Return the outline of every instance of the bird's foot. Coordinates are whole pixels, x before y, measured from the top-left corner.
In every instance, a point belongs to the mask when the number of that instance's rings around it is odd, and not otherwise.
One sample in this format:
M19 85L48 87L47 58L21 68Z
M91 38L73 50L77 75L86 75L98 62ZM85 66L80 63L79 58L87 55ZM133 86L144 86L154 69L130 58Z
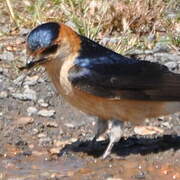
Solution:
M98 119L96 123L95 135L90 144L90 147L93 149L95 149L96 145L96 141L108 128L108 120Z
M101 158L104 159L106 159L110 154L113 147L115 143L119 141L122 135L123 122L122 122L118 120L109 120L108 123L108 129L109 139L110 141L104 153Z

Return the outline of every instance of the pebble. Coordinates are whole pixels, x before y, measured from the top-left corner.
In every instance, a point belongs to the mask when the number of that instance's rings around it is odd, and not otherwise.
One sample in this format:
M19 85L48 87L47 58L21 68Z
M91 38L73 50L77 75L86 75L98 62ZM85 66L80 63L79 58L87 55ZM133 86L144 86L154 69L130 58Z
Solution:
M40 131L36 128L35 127L32 131L32 135L37 135L39 132Z
M36 92L28 87L26 87L23 93L12 93L12 95L13 97L18 99L21 100L29 100L36 101L37 99L37 97Z
M65 141L56 140L52 141L54 142L54 146L59 147L63 147L68 144L70 144L76 142L77 142L78 139L76 138L70 138L72 139L64 140Z
M39 135L38 133L38 138L45 138L47 135L44 133L40 133Z
M75 125L71 123L65 123L64 125L69 128L75 128Z
M62 149L58 147L55 148L51 148L50 151L51 154L59 154L60 150Z
M10 75L9 70L10 69L4 68L3 67L3 72L6 76Z
M179 62L180 60L180 55L168 53L157 53L156 55L155 53L155 58L160 60L164 62L168 62L172 61L175 62Z
M109 177L108 176L107 180L124 180L121 178Z
M163 122L162 125L167 128L170 129L172 128L172 124L171 124L168 122Z
M2 33L2 35L3 35L10 32L10 28L8 26L4 25L2 26L1 24L1 29L0 33Z
M107 140L106 139L106 137L101 135L102 136L98 137L96 141L98 142L103 141Z
M19 34L20 35L24 35L22 36L27 35L30 31L30 29L25 28L21 28Z
M19 76L14 80L13 79L13 83L16 85L21 85L23 81L25 78L25 74L23 74Z
M55 115L55 110L50 110L42 109L44 110L40 110L38 113L38 115L45 117L51 117Z
M25 38L23 37L17 37L16 40L16 45L19 45L25 42Z
M49 137L43 137L39 139L39 144L42 146L48 146L52 144L52 139Z
M113 37L109 38L111 37L104 37L100 42L100 44L104 45L108 43L113 43L111 44L115 43L113 44L120 42L121 40L121 38L115 38L117 37L111 38Z
M44 102L44 99L40 99L39 98L38 103L41 107L48 107L49 106L48 103Z
M20 117L17 121L16 123L20 125L32 124L34 121L35 120L31 117Z
M14 60L14 56L12 52L6 51L5 51L1 54L0 55L0 59L6 61L13 61Z
M52 127L57 128L58 126L59 125L55 122L53 122L49 121L48 123L47 121L47 127Z
M0 94L0 99L7 98L8 96L8 95L7 91L1 91Z
M134 127L134 132L139 135L150 135L157 134L161 134L165 131L163 129L153 126L138 126Z
M22 61L22 65L21 66L25 65L27 61L26 58L27 58L26 55L26 50L24 49L25 50L21 50L19 53L19 57L18 58L21 63Z
M27 110L28 115L30 116L37 113L37 111L38 111L36 107L28 107Z
M24 85L33 85L37 84L39 76L36 75L31 77L27 76L27 77L24 83Z
M156 43L156 45L154 49L153 50L154 53L161 52L168 52L170 50L168 44L169 43L163 43L160 42Z
M166 14L167 18L168 18L172 20L173 19L179 18L178 17L178 13L176 12L168 12L167 16Z
M172 61L165 63L166 66L172 70L176 69L178 66L179 65L175 62Z

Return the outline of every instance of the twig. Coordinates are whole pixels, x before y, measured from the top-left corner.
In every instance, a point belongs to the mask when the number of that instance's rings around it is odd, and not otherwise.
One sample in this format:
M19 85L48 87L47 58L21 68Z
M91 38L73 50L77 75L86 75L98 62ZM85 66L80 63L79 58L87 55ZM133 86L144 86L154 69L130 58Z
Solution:
M15 23L17 25L18 27L18 25L14 12L12 7L11 4L10 0L6 0L7 5L10 13L10 15L12 19Z

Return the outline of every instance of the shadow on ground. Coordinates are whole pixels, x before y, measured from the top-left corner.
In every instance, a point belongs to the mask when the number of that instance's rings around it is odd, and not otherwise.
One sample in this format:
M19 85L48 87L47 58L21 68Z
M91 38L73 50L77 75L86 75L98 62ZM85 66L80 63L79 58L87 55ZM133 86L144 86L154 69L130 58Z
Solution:
M145 155L153 153L157 153L172 149L175 151L180 149L180 136L172 135L163 135L165 136L154 138L156 139L148 138L143 138L145 137L137 138L136 136L130 137L127 139L121 139L119 143L116 143L114 147L113 148L112 153L114 153L118 156L124 157L129 155L132 154L138 154ZM83 141L77 141L71 144L67 145L61 150L60 155L61 155L70 151L75 152L82 152L94 157L99 157L102 155L106 148L108 144L108 140L104 141L99 141L92 145L91 141L87 141L81 142Z

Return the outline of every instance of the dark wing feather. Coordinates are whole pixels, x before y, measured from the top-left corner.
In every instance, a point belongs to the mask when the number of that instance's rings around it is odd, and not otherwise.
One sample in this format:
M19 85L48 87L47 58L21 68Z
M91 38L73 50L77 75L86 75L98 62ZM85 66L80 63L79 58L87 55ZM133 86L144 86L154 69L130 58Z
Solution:
M159 64L146 61L142 61L138 60L130 59L120 55L91 41L83 47L86 51L91 51L91 54L89 56L85 56L86 52L82 57L80 53L80 55L75 61L74 67L69 70L69 79L75 87L94 95L103 97L112 98L124 98L144 100L169 100L176 101L180 100L180 75L170 72L167 67ZM93 52L94 46L98 52L96 56L96 51Z

